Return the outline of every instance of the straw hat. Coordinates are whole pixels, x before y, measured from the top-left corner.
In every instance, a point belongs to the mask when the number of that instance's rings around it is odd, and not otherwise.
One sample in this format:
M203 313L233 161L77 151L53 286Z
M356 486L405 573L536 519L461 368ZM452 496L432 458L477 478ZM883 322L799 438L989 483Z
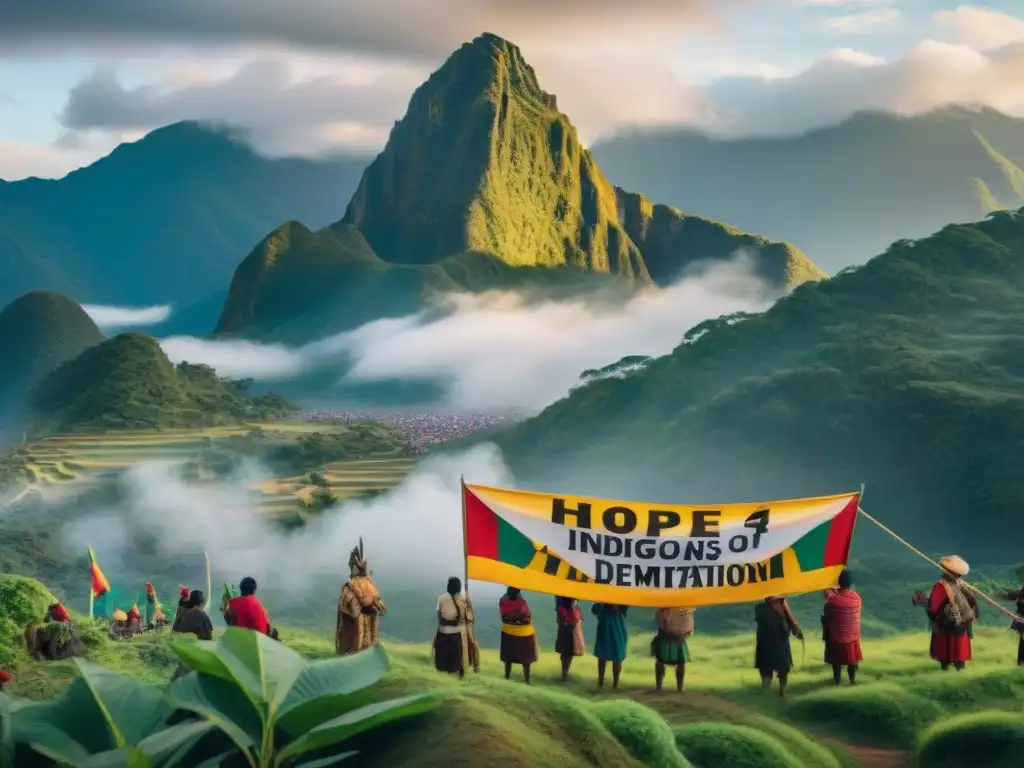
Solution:
M969 565L964 559L957 555L947 555L940 559L939 564L943 569L955 576L962 577L966 576L969 572Z

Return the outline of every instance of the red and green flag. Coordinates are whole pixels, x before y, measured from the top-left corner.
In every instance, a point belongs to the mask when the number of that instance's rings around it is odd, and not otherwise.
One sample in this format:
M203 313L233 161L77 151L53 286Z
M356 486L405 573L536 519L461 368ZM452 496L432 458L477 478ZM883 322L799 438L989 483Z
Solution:
M94 553L90 546L88 552L90 563L92 596L96 600L111 591L109 582L103 573L96 560Z

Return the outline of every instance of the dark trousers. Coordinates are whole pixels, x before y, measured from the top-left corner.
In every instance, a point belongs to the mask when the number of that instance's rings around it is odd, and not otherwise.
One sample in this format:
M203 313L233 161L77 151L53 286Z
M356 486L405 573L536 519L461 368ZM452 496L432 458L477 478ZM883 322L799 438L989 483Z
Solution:
M1022 634L1019 641L1018 648L1017 665L1024 665L1024 634Z

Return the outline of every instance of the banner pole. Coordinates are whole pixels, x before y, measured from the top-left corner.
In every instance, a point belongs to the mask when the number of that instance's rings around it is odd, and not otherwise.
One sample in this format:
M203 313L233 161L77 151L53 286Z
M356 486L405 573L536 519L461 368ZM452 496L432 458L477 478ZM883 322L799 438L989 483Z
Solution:
M91 548L89 550L89 619L92 620L94 616L94 592L92 582L93 564L93 560Z
M466 498L466 488L464 480L464 474L460 478L462 531L463 541L464 590L468 601L469 595L468 558L468 538L467 521Z
M206 592L205 596L206 600L203 609L207 611L207 607L210 605L212 597L212 576L209 556L207 551L204 551L204 555L206 564Z

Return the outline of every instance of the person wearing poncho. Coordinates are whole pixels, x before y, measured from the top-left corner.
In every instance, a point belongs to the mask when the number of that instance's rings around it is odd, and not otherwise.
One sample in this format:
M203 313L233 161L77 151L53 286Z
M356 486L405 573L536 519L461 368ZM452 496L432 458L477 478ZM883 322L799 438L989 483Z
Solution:
M774 677L778 676L780 697L784 695L789 673L793 666L793 661L789 638L791 634L802 640L803 634L783 596L770 596L762 603L755 606L756 636L755 667L759 672L764 690L770 689Z
M452 577L448 580L445 593L439 596L437 603L437 612L438 626L433 645L434 664L437 671L457 675L460 679L464 677L467 668L472 664L475 670L479 672L478 659L473 652L475 641L472 635L474 616L472 605L467 596L462 593L462 584L460 578Z
M694 609L685 607L659 608L656 613L658 631L651 643L651 653L655 660L656 690L662 690L666 666L674 666L676 670L676 687L679 692L683 691L686 664L690 662L690 655L686 638L693 632L693 623Z
M825 647L824 662L832 666L834 685L840 685L842 670L845 665L850 685L855 684L858 665L863 659L860 640L862 601L858 593L851 589L852 580L849 571L845 570L839 576L837 590L827 590L822 622Z
M230 598L225 604L224 613L225 621L231 626L249 629L271 637L271 626L268 613L256 595L257 583L253 577L244 577L239 584L239 596Z
M555 649L560 658L561 664L561 678L563 682L567 681L571 665L574 658L585 654L585 648L582 623L583 619L582 614L575 599L567 597L557 597L556 602L556 613L557 631Z
M1012 590L1002 590L1002 597L1007 600L1012 601L1016 603L1015 611L1016 617L1024 617L1024 566L1017 569L1016 574L1022 586ZM1019 635L1017 661L1017 666L1024 666L1024 623L1018 618L1016 618L1011 621L1010 629Z
M338 603L336 630L336 654L343 655L353 653L369 648L378 642L380 617L386 613L387 608L373 582L370 573L368 562L364 555L362 538L358 546L351 551L349 563L351 577L342 587Z
M930 654L933 659L939 662L942 669L947 671L951 665L960 672L971 659L971 632L973 623L978 617L978 607L975 598L969 593L962 580L969 573L969 565L958 555L950 555L942 558L939 563L944 572L931 591L927 605L927 614L932 623Z
M5 686L12 681L12 677L9 672L3 669L0 669L0 692L2 692Z
M628 612L628 606L597 603L592 608L592 613L597 617L596 636L594 654L598 661L598 687L603 689L605 678L607 663L612 661L612 688L618 687L622 664L626 656L628 641L625 619Z
M499 611L502 623L500 646L500 658L505 667L505 680L510 679L512 665L522 665L524 680L529 685L531 665L539 659L539 648L537 635L532 623L532 616L530 610L519 589L510 586L503 597L499 600Z

